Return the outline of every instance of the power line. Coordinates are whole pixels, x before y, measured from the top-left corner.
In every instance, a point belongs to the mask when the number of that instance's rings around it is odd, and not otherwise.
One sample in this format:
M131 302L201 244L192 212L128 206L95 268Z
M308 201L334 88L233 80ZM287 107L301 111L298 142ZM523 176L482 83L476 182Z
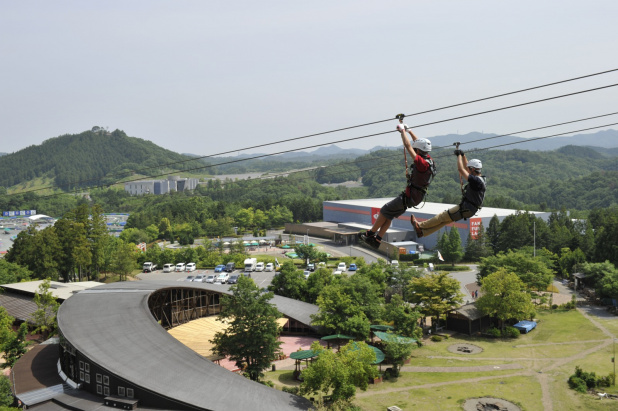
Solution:
M472 117L505 110L548 101L568 97L618 86L618 83L608 85L579 91L546 98L493 109L431 122L412 126L411 128L419 128L460 119ZM376 133L363 136L348 138L314 145L305 147L251 157L210 165L206 165L183 170L187 172L244 161L253 160L276 155L302 150L320 147L337 143L347 142L382 135L393 132L394 130L384 132ZM57 184L52 186L26 191L21 193L24 193L59 187ZM151 178L165 176L179 171L171 172L148 176ZM143 180L145 178L138 178L133 180L123 181L125 183ZM98 188L112 185L114 184L105 184L92 187L91 188ZM79 184L79 182L69 183L70 184ZM178 164L176 162L169 164ZM94 180L85 180L85 182ZM183 160L181 163L187 162Z
M288 142L339 132L381 123L394 120L396 118L390 118L331 130L277 141L213 154L201 156L193 158L164 164L135 170L131 170L131 172L140 173L157 168L167 167L188 162L224 155L246 150L255 149ZM472 100L413 113L403 116L411 117L461 106L489 100L507 96L561 84L610 73L618 71L618 68L608 70L581 76L535 86L482 98ZM86 182L94 181L92 179L68 183L76 185ZM109 177L119 176L125 174L126 172L109 175L105 177ZM57 187L59 186L52 186L38 189L34 191ZM428 123L427 125L432 124L438 123Z

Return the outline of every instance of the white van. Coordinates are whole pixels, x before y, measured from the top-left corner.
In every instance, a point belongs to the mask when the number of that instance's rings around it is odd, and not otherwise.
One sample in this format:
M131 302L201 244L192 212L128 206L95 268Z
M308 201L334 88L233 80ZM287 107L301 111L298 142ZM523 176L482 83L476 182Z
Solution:
M186 265L186 271L188 272L195 271L196 269L196 264L192 262Z
M264 271L269 272L274 271L274 264L272 263L268 263L265 267Z
M175 269L175 265L173 264L164 264L163 268L163 272L166 273L173 272Z
M343 272L347 271L347 267L345 263L346 262L341 262L338 264L337 271L339 271Z
M180 272L185 271L185 263L180 263L176 264L176 272Z
M391 266L395 268L399 268L399 261L397 260L392 260L391 262Z
M255 271L259 272L264 271L265 266L263 262L258 262L255 267Z

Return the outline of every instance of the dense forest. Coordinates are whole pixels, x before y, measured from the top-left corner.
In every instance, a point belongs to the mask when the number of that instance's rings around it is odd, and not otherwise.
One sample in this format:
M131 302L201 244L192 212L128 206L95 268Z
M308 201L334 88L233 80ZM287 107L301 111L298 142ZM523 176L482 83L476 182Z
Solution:
M12 154L0 157L0 186L8 188L38 178L42 179L66 192L76 188L90 187L112 183L135 174L156 175L175 170L184 170L206 165L200 160L188 161L190 158L162 148L147 140L129 137L120 129L110 133L95 126L92 130L73 135L65 135L47 140L40 145L29 147Z

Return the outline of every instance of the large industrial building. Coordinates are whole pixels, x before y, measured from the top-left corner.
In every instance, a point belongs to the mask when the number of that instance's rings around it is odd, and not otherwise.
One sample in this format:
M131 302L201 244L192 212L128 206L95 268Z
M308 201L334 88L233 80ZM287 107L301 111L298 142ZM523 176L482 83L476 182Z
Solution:
M170 176L166 179L156 180L144 180L125 183L124 189L132 195L139 195L152 194L159 195L168 193L172 191L181 191L192 190L196 188L199 182L199 180L195 178L181 178L177 176Z
M324 201L323 206L323 221L337 224L342 227L366 229L371 227L378 217L381 207L392 198L378 198L376 199L364 199L337 201ZM418 239L410 222L410 218L412 214L421 222L429 219L449 208L455 206L454 204L434 203L423 203L419 208L410 208L402 216L393 220L392 224L383 241L393 244L415 242L427 249L433 249L437 244L439 237L447 228L442 229L431 235ZM484 207L473 217L448 224L448 229L458 228L464 247L470 233L471 238L475 238L481 225L486 229L494 214L501 221L508 216L516 214L518 210ZM540 218L547 220L551 214L550 212L529 212Z

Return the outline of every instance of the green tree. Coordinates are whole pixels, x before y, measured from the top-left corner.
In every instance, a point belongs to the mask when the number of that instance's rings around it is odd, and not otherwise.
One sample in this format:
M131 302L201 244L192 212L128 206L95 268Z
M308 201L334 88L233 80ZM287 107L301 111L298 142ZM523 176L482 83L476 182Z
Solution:
M211 342L214 346L213 351L218 355L229 357L238 366L243 368L251 380L257 381L268 366L276 359L281 343L278 339L279 331L277 320L280 316L278 310L269 302L273 297L273 293L262 293L251 279L241 276L237 284L230 286L231 296L222 296L222 310L218 317L219 320L229 323L229 327L223 332L217 332Z
M560 250L560 256L557 262L560 269L561 275L565 278L570 278L573 273L573 268L577 265L586 262L586 257L583 251L578 248L574 251L568 248L564 248Z
M0 406L5 407L9 407L13 404L14 400L13 392L12 392L10 379L4 375L0 375Z
M408 305L399 294L394 294L391 299L391 300L385 307L385 311L384 320L393 323L396 333L403 336L414 338L418 340L422 339L422 331L418 326L418 321L421 315L417 308L412 308L409 303Z
M119 275L120 281L126 280L127 276L136 268L136 260L135 245L132 243L127 243L121 240L119 240L114 251L111 266L111 270Z
M440 315L458 307L463 303L463 295L460 290L460 284L456 279L449 277L447 272L439 272L427 274L411 280L409 287L410 302L420 307L420 311L423 315L432 317L432 327L434 331L437 327Z
M488 245L491 249L495 255L498 251L499 245L498 245L500 234L500 222L496 214L494 214L489 223L486 234Z
M306 287L306 302L310 303L315 304L320 293L325 287L333 282L333 276L331 270L324 268L320 268L311 274L307 280Z
M481 284L482 296L477 299L476 304L477 308L484 314L493 316L499 319L501 324L502 329L504 329L506 320L513 319L527 319L533 316L534 310L530 295L526 291L526 286L517 274L510 272L505 268L502 268L486 277L481 280Z
M173 241L173 235L171 223L169 219L170 218L164 217L160 219L158 227L159 232L162 239L170 241Z
M51 284L50 280L46 279L40 284L38 289L35 293L34 299L37 309L32 315L35 327L33 334L40 333L43 340L45 340L56 332L57 326L57 322L56 317L58 309L60 305L56 300L50 290Z
M319 252L316 248L308 245L298 244L294 246L294 250L297 255L299 259L303 260L305 262L313 262L317 261L318 256Z
M460 234L458 229L453 227L450 230L448 234L448 240L443 242L442 253L445 261L449 262L453 265L458 262L463 258L464 252L462 246ZM446 231L444 235L446 237Z
M369 336L370 328L370 323L361 306L349 295L348 295L340 284L334 283L325 287L318 297L316 303L319 308L318 313L312 316L314 325L323 327L329 334L342 334L352 336L358 339L363 340Z
M23 267L18 264L9 262L6 259L0 258L0 284L9 284L24 281L30 280L32 273L28 269Z
M357 387L364 391L368 388L368 380L374 379L378 374L377 370L372 364L376 359L375 354L369 346L362 342L352 342L345 345L337 352L324 348L317 341L312 344L311 348L318 357L302 372L301 393L306 394L326 393L331 392L331 397L333 401L343 400L349 403L355 395Z
M29 343L26 338L28 331L28 326L26 322L23 322L16 332L11 331L6 337L2 344L3 357L5 361L3 364L0 364L0 368L12 368L17 361L27 352L27 347Z
M479 261L482 257L486 257L493 254L493 249L489 246L487 236L483 227L481 222L477 236L474 240L469 232L465 248L465 253L464 258L468 261Z
M236 214L234 218L237 225L243 230L248 228L253 225L253 221L254 213L253 208L249 207L249 208L239 210Z
M504 268L511 272L517 274L530 290L545 291L551 283L553 279L553 271L547 266L548 262L546 259L537 258L527 255L525 251L518 251L516 252L510 251L506 253L500 252L499 254L482 259L479 265L479 274L477 274L477 280L480 284L483 278L495 272L500 268Z
M408 342L397 340L385 342L383 351L384 351L386 361L393 365L394 376L398 376L401 368L412 353L412 351L416 348L416 344L412 342Z
M306 292L307 282L305 279L302 271L297 269L296 268L293 262L288 260L284 262L279 273L273 277L271 283L268 287L268 290L274 292L275 294L298 300L304 301L306 298Z

